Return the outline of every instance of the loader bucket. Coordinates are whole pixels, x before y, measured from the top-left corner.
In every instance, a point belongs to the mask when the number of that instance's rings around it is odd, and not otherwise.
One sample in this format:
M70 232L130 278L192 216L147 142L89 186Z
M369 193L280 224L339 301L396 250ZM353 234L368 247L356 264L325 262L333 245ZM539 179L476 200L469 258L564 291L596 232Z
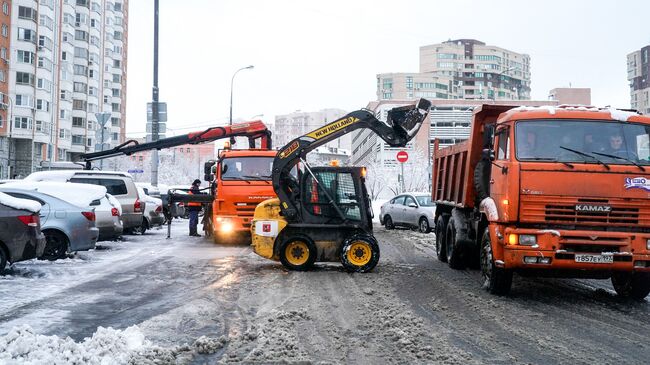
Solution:
M411 105L393 108L388 112L387 123L392 127L396 134L396 135L405 140L404 144L412 139L417 134L429 111L431 104L430 100L420 99L415 106Z

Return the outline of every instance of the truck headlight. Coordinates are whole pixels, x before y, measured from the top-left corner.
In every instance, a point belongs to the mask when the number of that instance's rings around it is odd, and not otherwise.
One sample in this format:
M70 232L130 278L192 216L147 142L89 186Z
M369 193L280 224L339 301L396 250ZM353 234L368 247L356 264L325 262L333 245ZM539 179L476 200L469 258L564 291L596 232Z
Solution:
M228 221L226 221L222 223L220 227L220 231L224 233L228 233L232 232L234 227L233 226L232 222Z
M519 244L521 245L532 246L536 245L536 235L533 235L523 234L519 236Z
M646 241L646 249L649 250L650 250L650 239L649 237Z

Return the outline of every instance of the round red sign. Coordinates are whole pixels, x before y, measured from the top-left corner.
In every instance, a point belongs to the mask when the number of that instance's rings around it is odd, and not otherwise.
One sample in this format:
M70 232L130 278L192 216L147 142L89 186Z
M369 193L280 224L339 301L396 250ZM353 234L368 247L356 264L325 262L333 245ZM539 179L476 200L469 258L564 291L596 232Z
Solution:
M407 161L408 159L408 153L405 151L399 151L396 156L397 160L401 163L403 163Z

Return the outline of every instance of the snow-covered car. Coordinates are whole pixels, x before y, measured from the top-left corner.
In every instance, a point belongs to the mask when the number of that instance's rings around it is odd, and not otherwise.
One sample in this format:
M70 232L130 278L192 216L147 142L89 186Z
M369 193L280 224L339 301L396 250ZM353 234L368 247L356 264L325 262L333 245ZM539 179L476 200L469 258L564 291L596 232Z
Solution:
M435 205L432 201L430 193L406 193L398 195L385 203L381 207L379 218L380 222L387 229L392 229L396 226L400 226L412 228L417 227L420 232L425 233L429 233L434 225L435 209Z
M41 209L41 205L31 200L15 198L0 192L0 274L4 271L7 263L12 263L32 259L42 255L45 247L45 238L41 230L39 213Z
M51 170L47 171L34 172L23 180L30 181L51 181L81 183L86 184L102 186L106 188L108 194L113 195L120 203L122 207L122 217L124 232L129 233L138 230L143 221L144 202L140 201L136 187L131 175L125 172L109 171L81 170Z
M26 189L16 188L15 183L0 185L0 191L15 198L30 200L40 204L41 208L39 213L42 231L45 236L46 242L45 249L41 257L50 260L56 260L66 257L67 252L80 251L94 249L99 233L95 225L96 216L93 209L89 207L90 201L84 208L65 201L53 195L66 195L46 188L51 194L45 193L35 189ZM84 194L79 192L76 194Z
M99 202L96 201L90 204L95 206L96 220L96 225L99 230L99 241L114 240L120 237L123 232L123 224L121 218L122 213L121 206L118 200L110 194L106 194Z
M140 233L144 233L148 229L155 226L159 226L163 224L165 220L163 215L163 211L162 200L154 197L147 195L142 187L138 186L138 192L141 200L145 201L145 211L144 211L142 228Z

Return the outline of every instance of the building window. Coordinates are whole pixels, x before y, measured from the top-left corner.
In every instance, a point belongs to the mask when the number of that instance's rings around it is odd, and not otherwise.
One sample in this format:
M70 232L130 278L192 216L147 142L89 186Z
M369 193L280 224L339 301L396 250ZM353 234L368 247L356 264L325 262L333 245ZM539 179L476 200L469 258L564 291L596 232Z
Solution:
M74 92L88 93L87 92L87 84L85 83L78 82L74 82L73 87Z
M24 63L33 64L34 62L35 54L32 52L22 50L18 50L17 53L17 62Z
M75 40L83 41L87 42L89 38L89 33L81 30L75 30Z
M34 75L30 73L22 72L16 72L16 83L19 84L25 85L29 85L33 86L34 84Z
M42 99L37 99L36 104L36 109L39 110L49 112L50 108L50 104L49 101Z
M45 15L41 14L40 16L40 20L39 25L49 29L52 30L53 28L53 19Z
M60 112L60 119L67 119L67 114L65 109L61 109Z
M37 83L37 88L40 89L45 90L49 92L51 92L52 87L52 83L48 80L43 78L38 78Z
M26 95L18 94L16 95L15 96L15 105L18 107L28 107L33 108L34 106L34 101L33 96L29 95Z
M85 119L80 117L73 117L72 120L72 126L75 127L85 128Z
M9 6L7 2L5 2L7 1L3 2L2 6L2 10L5 15L9 15Z
M118 142L119 140L118 134L119 133L116 132L112 133L112 139L114 142Z
M84 139L85 139L83 135L72 135L72 144L75 145L83 145L84 143Z
M18 17L22 19L26 19L35 21L36 23L37 15L36 10L32 8L22 6L18 6Z
M16 116L14 120L14 128L19 129L27 129L31 130L33 127L33 122L32 118Z
M38 42L39 47L41 47L45 48L49 50L52 50L53 44L52 40L48 37L44 36L40 35L42 36L39 36L39 44Z
M113 127L118 127L120 123L120 119L116 117L112 117L111 119L111 123Z
M20 40L27 41L32 43L36 43L36 33L34 30L22 28L18 28L18 40Z
M75 99L73 101L73 110L80 110L85 111L87 108L87 102L83 100Z
M2 26L2 36L6 38L7 36L8 38L8 27L7 25L3 23Z

